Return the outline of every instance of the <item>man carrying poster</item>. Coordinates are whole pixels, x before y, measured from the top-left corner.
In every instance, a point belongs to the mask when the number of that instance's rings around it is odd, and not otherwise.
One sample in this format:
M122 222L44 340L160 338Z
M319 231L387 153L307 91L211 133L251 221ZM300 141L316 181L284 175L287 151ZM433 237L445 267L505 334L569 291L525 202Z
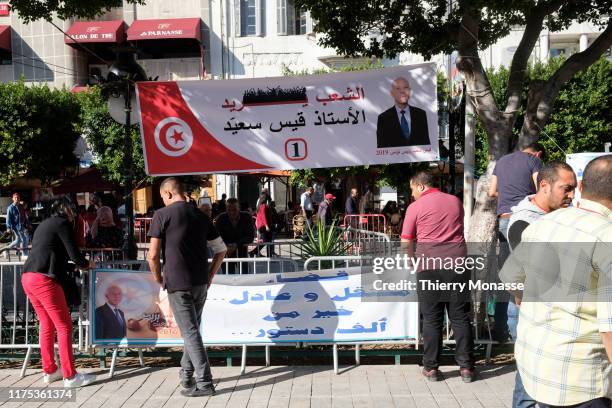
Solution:
M203 213L186 202L183 188L176 178L171 177L164 180L159 188L165 207L155 212L149 233L151 241L147 259L155 280L167 289L170 306L184 342L184 350L181 362L180 379L183 389L180 394L190 397L208 396L215 394L209 360L201 338L199 326L208 288L226 253L226 247L209 218ZM208 270L207 247L211 247L214 257ZM163 276L160 261L162 247L164 259Z
M101 339L120 339L126 337L126 322L124 312L118 308L118 307L122 300L123 296L122 289L116 285L112 285L107 288L105 295L107 302L95 310L96 326L95 325L96 338Z
M430 144L426 112L422 109L407 105L411 96L411 88L407 79L403 77L398 77L392 82L390 92L396 104L378 116L377 129L377 148L396 147L426 145Z

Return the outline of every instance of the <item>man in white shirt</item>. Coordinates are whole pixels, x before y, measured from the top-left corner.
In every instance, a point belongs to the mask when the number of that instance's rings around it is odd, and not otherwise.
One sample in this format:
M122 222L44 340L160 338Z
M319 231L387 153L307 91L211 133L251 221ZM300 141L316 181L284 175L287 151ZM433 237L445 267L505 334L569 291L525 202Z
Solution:
M310 185L306 190L301 196L300 202L302 213L308 222L309 222L313 214L314 210L312 200L312 196L314 189Z

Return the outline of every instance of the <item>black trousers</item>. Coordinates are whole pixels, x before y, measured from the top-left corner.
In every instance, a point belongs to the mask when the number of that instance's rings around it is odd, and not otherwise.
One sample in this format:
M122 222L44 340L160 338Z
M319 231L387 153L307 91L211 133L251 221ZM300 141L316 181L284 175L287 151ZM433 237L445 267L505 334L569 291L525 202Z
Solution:
M444 316L447 311L456 344L455 361L460 367L472 369L474 365L473 350L473 339L471 317L471 307L469 293L466 286L464 292L454 289L437 290L429 288L423 289L422 281L429 281L435 283L456 283L467 282L469 274L458 275L452 271L419 271L417 276L419 304L420 311L423 318L422 331L424 346L423 366L426 370L437 369L439 365L439 361L442 348Z
M560 407L559 408L612 408L612 401L611 399L604 397L599 398L588 401L578 404L570 406ZM539 403L538 404L540 408L557 408L557 406L550 405Z
M262 242L267 243L272 243L273 238L273 234L271 230L267 231L265 227L259 227L258 232ZM275 255L274 248L272 245L266 245L266 253L268 257ZM263 245L259 245L256 249L257 253L261 254L261 252Z

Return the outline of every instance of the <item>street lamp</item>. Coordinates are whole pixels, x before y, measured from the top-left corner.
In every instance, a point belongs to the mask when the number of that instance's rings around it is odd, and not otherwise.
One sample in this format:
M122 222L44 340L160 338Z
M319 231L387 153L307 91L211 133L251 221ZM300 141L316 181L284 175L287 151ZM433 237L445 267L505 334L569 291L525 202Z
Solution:
M113 48L116 54L116 61L110 66L107 78L102 87L103 95L108 97L108 104L109 112L114 120L124 125L124 151L123 168L125 173L124 180L124 190L126 225L126 235L124 241L124 251L130 260L136 258L137 250L134 239L133 199L132 195L133 181L133 149L131 137L132 111L138 116L134 82L147 80L145 70L135 61L136 49L132 47L122 46Z

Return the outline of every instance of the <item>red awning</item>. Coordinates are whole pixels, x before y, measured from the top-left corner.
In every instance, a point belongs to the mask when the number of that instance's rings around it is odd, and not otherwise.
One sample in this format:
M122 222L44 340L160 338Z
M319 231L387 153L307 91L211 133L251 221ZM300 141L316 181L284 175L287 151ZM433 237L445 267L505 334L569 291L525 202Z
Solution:
M79 173L76 177L63 179L60 183L52 188L54 194L63 194L87 192L111 191L120 189L120 186L112 182L104 180L101 173L98 169L91 167L93 168L80 169Z
M0 49L6 50L7 51L11 51L11 27L8 25L0 25Z
M131 41L140 40L165 39L195 39L201 42L201 35L200 26L201 22L200 18L182 18L178 19L167 19L145 20L138 20L134 21L127 31L127 39Z
M67 35L72 37L77 41L83 43L122 43L125 39L125 30L123 20L114 20L110 21L87 21L75 22L67 32L63 42L72 45L76 42Z

